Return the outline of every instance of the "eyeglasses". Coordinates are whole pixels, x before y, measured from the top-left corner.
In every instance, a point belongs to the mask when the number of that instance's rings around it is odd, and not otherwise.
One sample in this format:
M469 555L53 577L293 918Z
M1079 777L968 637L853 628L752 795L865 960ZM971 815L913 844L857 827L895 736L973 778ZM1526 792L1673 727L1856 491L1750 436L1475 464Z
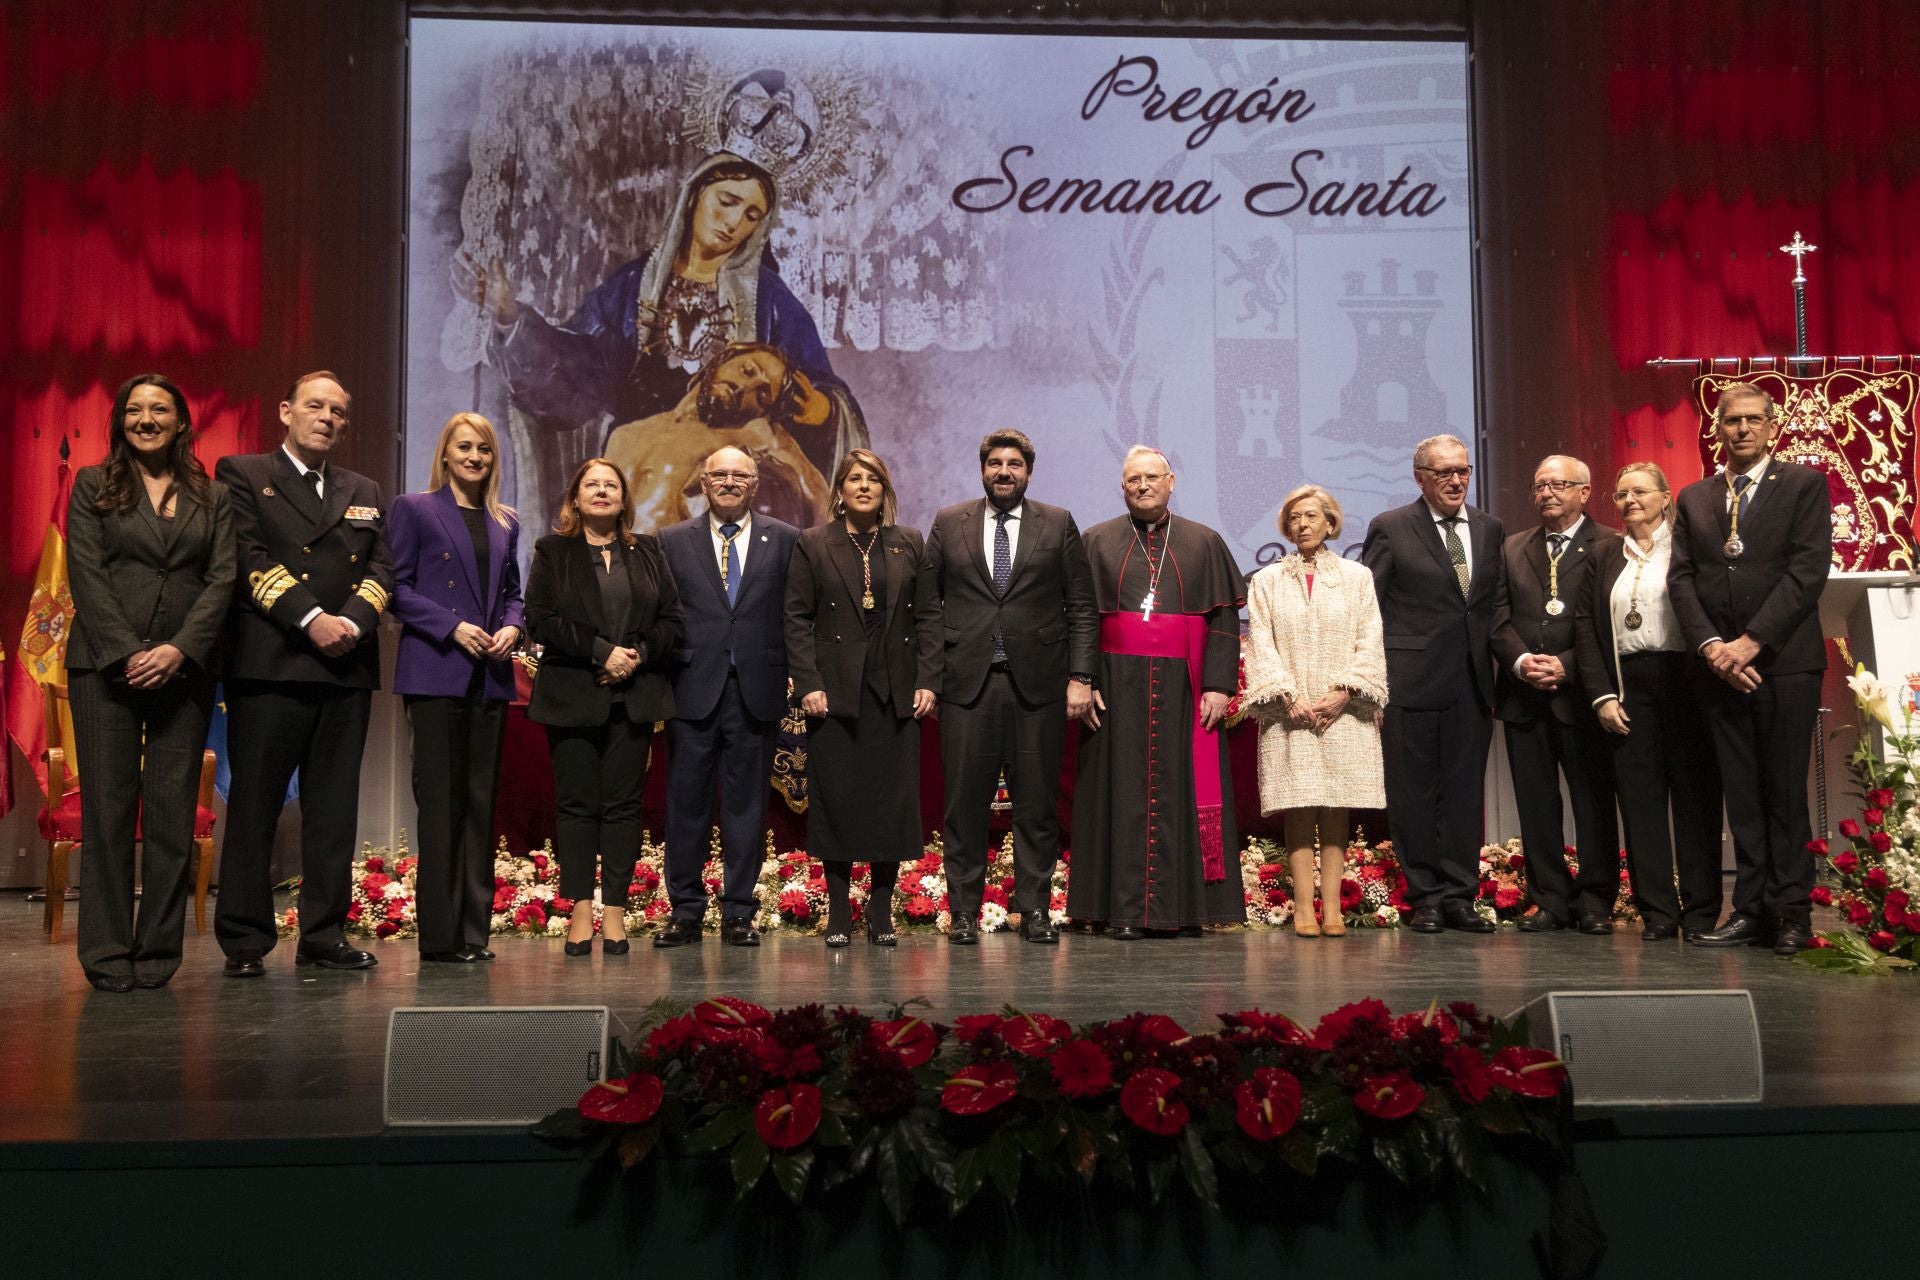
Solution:
M1437 468L1422 466L1416 466L1416 471L1423 471L1441 480L1465 479L1471 476L1473 469L1471 465L1448 468Z
M710 471L705 473L706 479L716 483L732 483L745 484L757 480L757 474L740 471Z
M1561 480L1536 481L1532 486L1532 492L1537 495L1549 491L1558 494L1577 487L1582 487L1588 482L1577 482Z
M1642 501L1664 491L1652 488L1635 487L1630 489L1619 489L1613 495L1613 499L1616 503L1625 501L1630 498Z
M1720 425L1729 427L1748 426L1758 427L1770 421L1768 415L1761 413L1751 413L1736 415L1725 415L1720 420Z

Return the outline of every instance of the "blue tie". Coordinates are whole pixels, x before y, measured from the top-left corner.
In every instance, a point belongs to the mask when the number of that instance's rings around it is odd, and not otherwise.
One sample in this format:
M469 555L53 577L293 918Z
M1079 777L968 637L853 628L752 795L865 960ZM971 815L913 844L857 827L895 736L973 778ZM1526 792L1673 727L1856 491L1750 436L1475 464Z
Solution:
M1750 491L1753 480L1752 476L1745 474L1735 477L1733 484L1739 516L1744 519L1753 497Z
M719 527L724 540L724 552L722 569L723 583L729 608L733 608L737 601L740 576L734 550L734 539L741 528L737 522L726 522Z
M1007 525L1010 515L1004 511L997 511L994 517L997 523L994 542L993 577L994 588L997 597L1004 597L1011 575L1010 540ZM997 662L1006 660L1003 633L997 627L993 636L994 649L993 660Z

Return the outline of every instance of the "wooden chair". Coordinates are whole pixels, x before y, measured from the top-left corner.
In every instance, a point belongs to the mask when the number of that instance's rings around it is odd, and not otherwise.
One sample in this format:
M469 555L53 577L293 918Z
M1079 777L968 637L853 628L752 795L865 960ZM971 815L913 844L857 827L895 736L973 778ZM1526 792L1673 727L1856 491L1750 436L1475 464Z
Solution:
M68 748L72 724L66 685L47 685L43 686L49 799L38 815L39 832L48 842L43 928L50 943L58 943L62 936L69 857L81 840L81 780ZM212 750L204 751L196 804L194 844L197 865L193 900L196 934L206 933L206 903L214 860L213 841L215 819L212 804L216 757Z

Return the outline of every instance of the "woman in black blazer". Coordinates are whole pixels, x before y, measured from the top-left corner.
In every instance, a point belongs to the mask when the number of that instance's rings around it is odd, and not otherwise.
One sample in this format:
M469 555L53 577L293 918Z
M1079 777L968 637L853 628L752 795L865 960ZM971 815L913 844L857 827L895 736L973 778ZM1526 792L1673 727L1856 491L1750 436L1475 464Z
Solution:
M181 961L198 780L214 700L213 656L233 594L236 559L226 488L211 482L194 452L190 411L181 390L161 374L141 374L121 385L108 419L109 454L75 476L68 517L68 570L75 610L66 663L83 800L78 955L95 988L116 992L165 986ZM140 830L142 896L136 920L134 895L136 827Z
M1643 920L1642 940L1656 942L1715 928L1723 896L1720 847L1721 788L1711 739L1694 688L1694 663L1669 598L1667 577L1672 535L1672 495L1662 469L1650 462L1630 464L1619 473L1613 496L1627 536L1600 534L1591 545L1594 568L1587 587L1574 602L1576 658L1585 693L1608 735L1636 906Z
M898 862L919 857L923 838L918 801L920 719L935 710L943 637L917 622L933 595L932 575L922 565L923 535L894 523L897 499L882 459L864 449L852 449L840 461L834 480L834 520L800 535L790 562L786 588L785 626L790 672L808 722L808 851L823 862L830 897L826 946L840 948L851 943L850 877L854 859L870 862L871 879L866 922L871 944L895 946L892 907Z
M577 468L552 533L538 540L525 591L525 619L530 637L542 647L527 717L547 727L558 797L555 845L561 868L560 895L574 900L565 954L578 957L591 951L595 858L602 858L603 951L626 954L625 907L642 837L641 808L652 727L675 712L665 667L683 632L680 600L655 537L633 533L628 493L622 473L606 459L594 458Z

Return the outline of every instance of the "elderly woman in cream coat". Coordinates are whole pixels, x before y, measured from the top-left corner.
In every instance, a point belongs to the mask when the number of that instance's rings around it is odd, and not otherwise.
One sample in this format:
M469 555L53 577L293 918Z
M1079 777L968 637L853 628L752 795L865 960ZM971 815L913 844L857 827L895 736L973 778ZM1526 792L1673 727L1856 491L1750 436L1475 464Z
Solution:
M1370 571L1326 548L1343 524L1340 505L1325 489L1307 484L1289 493L1278 514L1279 531L1298 549L1254 576L1249 595L1249 639L1245 649L1246 691L1242 702L1260 719L1258 771L1262 812L1281 812L1295 901L1294 930L1303 937L1344 935L1339 894L1352 807L1380 808L1385 800L1380 723L1388 695L1381 619ZM1320 853L1321 917L1314 912L1316 834Z

